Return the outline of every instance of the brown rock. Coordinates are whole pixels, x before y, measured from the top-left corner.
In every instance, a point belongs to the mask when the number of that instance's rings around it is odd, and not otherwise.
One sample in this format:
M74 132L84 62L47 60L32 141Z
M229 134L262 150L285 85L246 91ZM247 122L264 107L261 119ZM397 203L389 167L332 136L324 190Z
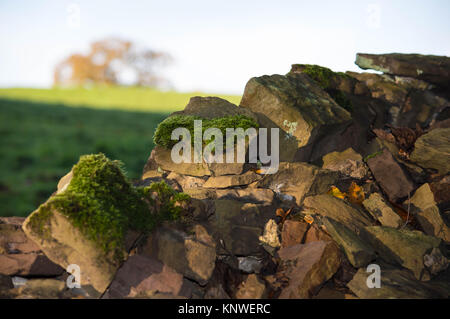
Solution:
M151 156L160 168L165 171L172 171L181 174L185 175L198 176L210 176L211 173L206 162L198 163L194 163L193 157L189 163L173 163L171 155L171 150L160 146L155 146L152 152ZM193 151L191 155L193 156Z
M385 148L382 153L374 157L368 158L367 163L375 178L383 190L392 201L394 201L407 196L414 190L414 185L410 178L395 160L391 153Z
M115 277L109 288L106 292L103 298L107 299L114 298L132 298L144 293L148 294L161 293L168 294L172 296L177 296L182 295L190 298L189 291L183 291L183 276L171 268L155 259L138 255L134 255L129 258L117 272Z
M362 159L362 156L354 151L352 148L350 148L342 152L333 152L326 155L322 158L323 162L322 168L340 172L344 174L355 178L362 179L366 177L368 173L368 170Z
M55 276L63 274L64 269L49 260L41 251L40 253L14 254L0 255L0 274L8 275L31 276Z
M289 155L295 154L297 148L313 144L321 134L321 132L340 131L351 119L350 114L336 103L317 83L305 74L292 73L287 76L277 75L254 77L248 81L240 104L242 107L263 115L275 126L283 130L289 140L295 141L295 143L284 143L285 137L280 135L280 150L286 151L290 147ZM281 157L281 161L290 161L294 159L286 157ZM269 127L265 123L262 127Z
M325 170L313 165L298 162L294 163L281 162L277 173L265 175L262 180L257 183L257 187L262 188L270 188L282 198L287 195L292 197L296 201L297 205L301 205L305 196L311 195L322 194L327 192L333 184L335 184L339 177L338 173L333 171Z
M356 64L363 69L372 69L386 73L391 74L416 78L422 80L448 88L450 79L450 58L443 56L393 53L389 54L375 54L357 53Z
M307 231L306 236L304 242L305 244L308 243L320 241L332 241L333 239L327 234L325 232L315 225L311 225L313 226Z
M55 276L59 275L64 271L61 267L49 260L35 243L26 236L21 228L24 218L2 218L0 221L0 274L9 275L32 276Z
M155 258L161 261L166 265L190 279L194 280L205 285L211 276L215 266L215 262L216 254L214 242L211 236L209 236L204 228L200 227L195 228L196 234L196 238L188 235L184 232L169 228L161 227L153 233L140 253L145 256Z
M380 225L397 228L404 224L401 218L394 210L383 198L379 193L372 193L369 198L365 199L362 204L372 215L376 219L382 224Z
M421 167L434 169L438 171L440 175L444 175L450 172L450 128L437 128L419 137L415 143L414 150L411 154L410 159Z
M308 224L302 222L291 220L286 220L283 225L281 236L282 240L281 247L289 247L297 244L301 244L308 230Z
M340 263L340 256L339 249L334 242L318 241L302 245L300 244L280 249L278 253L281 259L281 265L282 273L289 279L289 283L287 287L283 288L279 297L282 299L291 298L308 298L317 293L318 289L323 283L331 278L335 274L339 267Z
M305 209L313 213L323 216L329 217L345 225L358 234L361 228L373 224L372 219L363 211L336 197L326 194L324 195L319 195L307 197L304 202Z
M170 180L175 180L181 187L184 192L187 189L197 188L202 187L205 182L205 180L201 178L187 175L183 175L173 172L172 172L168 174L166 178Z
M261 176L252 171L249 171L241 175L229 175L209 177L203 186L205 188L225 188L237 186L242 186L247 185L256 181L262 178Z
M352 292L362 299L422 299L445 298L449 297L439 288L415 279L413 275L408 270L402 269L394 269L381 266L380 288L369 288L367 284L368 277L373 274L370 272L366 272L366 268L361 268L348 284L348 286Z
M239 188L237 189L220 189L216 190L217 199L229 199L240 200L249 203L260 203L271 204L274 200L274 193L271 189L257 188Z
M26 281L25 285L18 288L18 299L58 299L63 297L63 292L67 284L63 281L55 279L34 279Z
M260 279L254 274L250 274L238 287L236 294L236 299L260 299L265 298L266 292L266 288L264 282Z
M435 201L433 194L428 183L426 183L416 190L416 191L409 201L405 201L404 206L409 207L426 234L440 238L450 243L450 228L446 224L440 213Z

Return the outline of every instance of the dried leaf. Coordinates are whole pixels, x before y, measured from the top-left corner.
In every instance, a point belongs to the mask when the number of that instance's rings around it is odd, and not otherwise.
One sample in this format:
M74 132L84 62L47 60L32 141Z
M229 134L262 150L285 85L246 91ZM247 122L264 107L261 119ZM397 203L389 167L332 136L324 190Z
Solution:
M309 224L312 224L314 222L314 218L310 215L306 215L304 218L304 221Z
M282 208L278 208L276 211L276 216L280 217L281 219L280 223L283 224L287 217L291 212L292 210L292 208L291 208L285 212Z
M278 216L282 218L285 216L285 212L284 211L282 208L278 208L276 211L276 216Z
M361 187L354 182L352 182L348 190L348 199L351 203L361 205L365 198L365 196L364 192Z
M341 199L346 199L344 198L348 195L344 193L343 193L335 186L331 186L331 188L328 192L328 194Z

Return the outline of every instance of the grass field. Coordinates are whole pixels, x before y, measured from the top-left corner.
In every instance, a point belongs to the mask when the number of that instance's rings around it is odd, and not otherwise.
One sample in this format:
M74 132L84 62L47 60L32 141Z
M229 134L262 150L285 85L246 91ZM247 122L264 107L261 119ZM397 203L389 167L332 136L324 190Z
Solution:
M192 96L205 96L205 94L200 92L180 93L172 91L162 92L154 89L134 87L105 87L95 87L91 89L79 88L63 88L41 89L20 88L0 89L0 98L4 98L45 103L55 103L64 104L68 106L86 106L104 109L116 109L133 111L156 112L171 112L183 109ZM230 102L238 105L240 101L240 96L226 95L214 95L228 100Z
M193 93L159 92L155 90L136 88L108 88L88 89L0 89L0 216L26 216L47 199L56 189L56 184L60 177L67 173L78 160L79 155L102 152L112 159L119 159L124 162L128 176L132 179L139 178L143 167L153 147L152 136L157 125L172 111L183 109L191 96L204 94ZM221 96L234 103L239 103L240 96Z

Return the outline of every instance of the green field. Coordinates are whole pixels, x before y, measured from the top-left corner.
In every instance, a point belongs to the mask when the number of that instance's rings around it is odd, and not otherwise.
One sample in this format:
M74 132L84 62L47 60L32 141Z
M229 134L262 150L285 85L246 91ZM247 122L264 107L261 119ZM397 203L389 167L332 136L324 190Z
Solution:
M191 93L161 92L149 89L138 88L102 87L90 89L0 89L0 216L26 216L47 199L56 189L56 184L60 177L67 173L83 154L103 152L111 159L119 159L124 162L128 175L132 179L138 179L153 146L152 137L157 125L172 111L183 109L190 97L205 94ZM216 95L238 104L241 97Z

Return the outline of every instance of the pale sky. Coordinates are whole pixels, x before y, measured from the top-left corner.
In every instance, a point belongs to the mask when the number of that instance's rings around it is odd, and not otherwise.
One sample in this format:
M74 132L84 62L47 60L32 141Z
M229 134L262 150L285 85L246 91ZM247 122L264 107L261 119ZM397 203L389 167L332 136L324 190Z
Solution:
M78 0L73 1L57 0L0 0L0 87L51 87L54 66L69 55L76 52L87 53L90 42L113 36L131 40L142 46L166 51L174 57L175 63L165 73L177 90L242 94L246 83L251 77L266 74L286 74L293 63L310 63L324 65L336 71L359 70L354 61L356 52L377 53L399 52L444 55L450 56L450 0L345 1L223 0L152 1Z

